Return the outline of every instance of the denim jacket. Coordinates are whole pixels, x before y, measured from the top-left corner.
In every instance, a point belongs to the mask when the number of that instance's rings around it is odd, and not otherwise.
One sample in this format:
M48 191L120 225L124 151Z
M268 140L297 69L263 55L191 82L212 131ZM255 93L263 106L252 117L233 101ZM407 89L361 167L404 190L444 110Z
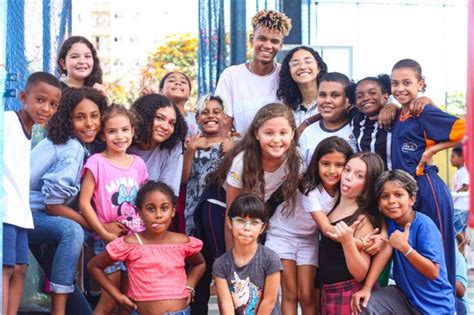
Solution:
M30 196L30 207L32 211L45 210L45 204L58 204L71 205L80 191L80 182L82 169L85 156L89 154L81 142L74 138L70 139L64 144L56 145L46 138L41 141L31 152Z

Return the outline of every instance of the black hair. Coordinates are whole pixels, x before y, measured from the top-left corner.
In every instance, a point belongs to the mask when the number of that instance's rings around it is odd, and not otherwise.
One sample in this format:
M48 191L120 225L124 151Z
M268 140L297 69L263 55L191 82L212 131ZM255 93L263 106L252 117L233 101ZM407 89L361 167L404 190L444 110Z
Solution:
M25 86L25 90L28 90L32 88L40 83L44 83L52 86L61 89L61 84L58 78L51 74L46 72L39 71L31 74L28 78Z
M306 195L311 191L315 189L322 184L322 181L319 174L319 160L325 155L337 152L342 153L347 161L353 153L351 146L347 142L347 141L341 138L336 136L332 136L325 139L319 143L315 150L313 154L310 162L306 171L303 175L301 179L299 184L299 188L300 192Z
M262 199L253 194L247 193L242 193L233 201L231 205L229 210L228 215L231 219L238 216L243 218L248 217L255 219L259 219L263 222L267 222L268 218L268 212L265 204Z
M97 51L91 42L86 38L82 36L71 36L64 41L60 48L58 53L57 60L58 72L63 75L67 75L67 70L62 67L60 63L61 59L65 64L66 57L68 52L74 44L78 43L82 43L86 45L90 50L92 54L93 60L93 67L90 75L84 80L84 85L90 87L97 83L102 84L102 77L103 73L100 65L100 61L97 55Z
M458 146L453 147L452 152L459 156L460 157L464 156L463 155L463 149L462 145L458 145Z
M169 76L176 73L180 74L184 76L187 82L189 87L189 91L191 91L192 87L192 86L191 82L189 78L185 73L178 71L171 71L173 72L169 72L160 80L159 85L159 90L160 92L163 88L166 81Z
M299 46L289 51L282 62L279 77L279 84L277 92L277 97L283 101L283 103L289 106L295 111L303 101L301 93L296 82L291 78L290 68L289 64L295 52L301 50L305 50L311 53L315 59L318 66L319 72L316 78L316 88L319 84L320 80L327 72L327 66L318 52L309 47L305 46Z
M180 143L184 145L185 138L187 134L187 125L180 111L169 99L162 95L158 94L147 94L137 99L132 105L132 109L138 118L138 123L136 127L136 141L140 143L149 143L151 138L152 129L157 109L168 107L172 107L176 114L176 122L173 134L165 141L159 145L160 149L166 149L170 150Z
M137 193L135 204L136 204L136 209L139 210L141 209L147 197L151 192L158 191L168 196L174 209L176 205L176 198L172 189L166 184L162 182L158 181L149 180L143 184L140 188Z
M408 172L399 169L393 170L383 172L377 179L375 183L375 194L378 201L381 196L384 185L388 182L394 182L396 183L407 192L410 197L415 197L419 189L416 181Z
M423 86L421 90L424 93L428 85L425 83L425 79L422 73L422 69L420 64L416 61L412 59L403 59L394 64L392 71L405 68L410 69L415 73L415 77L420 81L423 81Z
M199 99L196 106L196 115L200 115L203 110L205 109L205 107L209 102L214 101L218 102L220 105L223 111L225 111L224 102L222 98L220 96L207 94L199 98Z
M349 99L350 106L355 104L355 87L356 85L345 75L341 73L337 72L329 72L324 75L321 78L318 84L318 90L320 85L323 82L336 82L341 84L344 89L345 96Z
M107 98L99 91L91 87L85 87L78 88L68 88L64 90L56 113L47 124L48 138L55 144L65 144L69 139L74 137L74 133L72 121L72 114L77 105L85 99L87 99L98 105L101 117L107 107Z
M390 76L387 74L381 74L376 77L366 77L362 79L357 82L355 87L357 88L358 85L365 81L370 81L376 83L380 88L383 94L391 95L391 85Z

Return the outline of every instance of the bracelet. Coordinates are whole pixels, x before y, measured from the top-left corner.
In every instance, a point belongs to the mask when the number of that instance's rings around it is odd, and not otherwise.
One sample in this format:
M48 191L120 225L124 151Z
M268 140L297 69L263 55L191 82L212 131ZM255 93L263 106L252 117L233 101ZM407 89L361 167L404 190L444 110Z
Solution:
M413 248L411 247L404 253L404 257L408 256L413 250Z
M186 289L190 292L193 298L194 298L195 294L195 289L193 287L186 285Z
M365 250L366 248L366 242L364 238L360 238L360 240L362 244L362 250Z

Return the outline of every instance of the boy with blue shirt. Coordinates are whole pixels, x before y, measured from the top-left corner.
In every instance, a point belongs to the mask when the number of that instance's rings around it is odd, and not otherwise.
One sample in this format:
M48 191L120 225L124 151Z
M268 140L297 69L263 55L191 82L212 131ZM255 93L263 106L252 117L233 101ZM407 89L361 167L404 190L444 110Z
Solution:
M363 287L360 291L353 295L352 302L352 308L355 313L368 314L455 314L454 290L448 279L440 232L429 217L413 209L418 189L416 182L407 172L400 170L384 172L376 182L376 192L381 211L386 217L388 238L387 243L373 259L372 264ZM397 286L389 286L372 293L371 290L383 268L392 255L393 251L393 275Z
M33 229L33 220L29 205L29 189L31 136L32 128L35 123L44 124L51 118L56 111L61 97L61 88L60 81L51 74L43 72L35 72L28 78L25 89L20 95L20 100L23 104L23 108L18 112L8 111L4 113L4 146L2 187L4 200L0 210L3 216L3 257L2 314L9 315L17 314L23 291L23 285L28 263L28 248L27 229Z

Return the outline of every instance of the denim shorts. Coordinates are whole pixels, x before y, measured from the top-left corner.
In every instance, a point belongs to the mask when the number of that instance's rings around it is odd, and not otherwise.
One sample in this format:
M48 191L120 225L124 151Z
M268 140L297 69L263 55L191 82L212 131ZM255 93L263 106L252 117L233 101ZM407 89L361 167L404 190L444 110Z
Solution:
M107 274L111 274L117 271L119 271L126 272L126 268L124 263L120 261L117 261L112 264L108 266L103 271ZM106 250L106 245L104 241L99 239L98 240L94 240L93 251L94 249L94 255L98 255Z
M189 305L184 309L179 311L171 312L165 312L164 315L189 315L191 314L191 310Z
M14 266L20 264L29 264L28 250L28 240L27 229L22 228L11 224L3 223L3 265L10 266Z
M457 234L461 232L465 232L467 227L468 212L470 212L468 210L454 209L454 222L455 234Z
M173 312L167 312L163 314L165 315L189 315L191 314L191 310L189 305L184 309L179 311ZM130 314L131 315L139 315L138 311L134 310L132 310Z

